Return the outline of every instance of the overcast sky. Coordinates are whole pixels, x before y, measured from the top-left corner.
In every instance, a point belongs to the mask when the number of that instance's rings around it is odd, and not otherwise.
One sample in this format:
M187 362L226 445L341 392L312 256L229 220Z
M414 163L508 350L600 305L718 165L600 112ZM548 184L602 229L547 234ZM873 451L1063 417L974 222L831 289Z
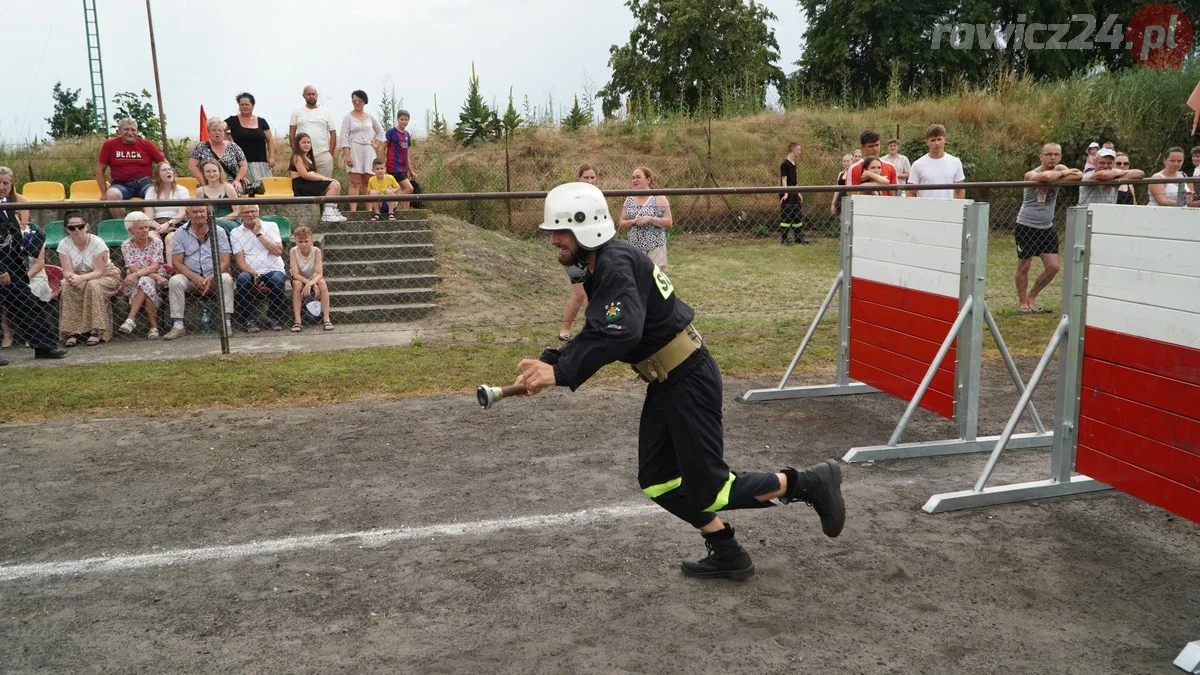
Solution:
M338 121L349 108L349 92L360 87L369 94L371 113L386 82L393 83L420 134L436 93L439 109L452 126L463 101L473 59L487 100L495 100L503 111L511 84L519 111L524 96L543 106L549 96L566 103L590 79L595 90L608 82L608 46L626 42L634 20L621 0L427 0L423 2L332 2L328 0L207 0L203 2L151 0L168 135L197 137L199 106L222 117L236 112L234 95L243 90L253 93L258 101L256 112L274 126L285 127L305 84L314 84ZM4 30L6 92L0 99L0 142L9 144L46 136L45 118L52 114L51 90L56 80L91 97L82 3L77 0L0 0L0 25ZM109 103L116 92L154 88L144 0L97 0L106 91ZM798 57L804 22L795 0L764 0L764 4L780 18L774 27L781 47L780 66L789 73Z

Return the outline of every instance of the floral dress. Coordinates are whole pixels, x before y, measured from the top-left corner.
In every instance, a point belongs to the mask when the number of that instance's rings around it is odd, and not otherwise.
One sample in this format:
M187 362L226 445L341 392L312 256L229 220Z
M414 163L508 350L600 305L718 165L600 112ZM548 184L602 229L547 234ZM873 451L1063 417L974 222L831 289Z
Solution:
M141 269L160 263L163 259L163 242L159 239L151 238L148 245L144 248L139 248L130 238L121 244L121 251L126 267L133 267ZM153 277L140 277L136 286L121 285L126 299L132 299L137 290L141 290L149 301L156 307L160 305L159 285Z
M647 251L666 246L666 231L652 223L645 225L635 225L628 230L628 240L630 244L642 251ZM631 220L638 217L660 217L664 215L665 209L659 209L656 203L657 196L651 196L641 207L636 204L634 196L626 198L623 208L625 220Z

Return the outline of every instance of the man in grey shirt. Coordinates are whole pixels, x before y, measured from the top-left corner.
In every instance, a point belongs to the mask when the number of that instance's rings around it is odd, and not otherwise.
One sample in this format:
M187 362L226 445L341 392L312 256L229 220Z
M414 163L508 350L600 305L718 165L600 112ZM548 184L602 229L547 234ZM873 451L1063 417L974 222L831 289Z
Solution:
M1144 177L1144 171L1136 169L1120 169L1114 168L1116 153L1113 149L1103 148L1096 154L1096 169L1084 173L1082 179L1083 183L1080 188L1079 206L1087 206L1094 203L1113 204L1117 202L1118 186L1087 185L1094 181L1107 181L1121 179L1140 179Z
M1050 282L1061 268L1058 253L1058 238L1053 223L1058 187L1025 188L1014 234L1019 262L1016 269L1015 280L1019 302L1018 311L1026 315L1050 310L1039 310L1036 305L1036 297ZM1047 143L1041 149L1039 166L1025 174L1024 180L1028 182L1054 183L1061 181L1080 181L1083 175L1080 170L1069 168L1061 164L1062 150L1057 143ZM1028 277L1034 256L1041 257L1043 264L1043 271L1035 281L1032 288L1028 289Z

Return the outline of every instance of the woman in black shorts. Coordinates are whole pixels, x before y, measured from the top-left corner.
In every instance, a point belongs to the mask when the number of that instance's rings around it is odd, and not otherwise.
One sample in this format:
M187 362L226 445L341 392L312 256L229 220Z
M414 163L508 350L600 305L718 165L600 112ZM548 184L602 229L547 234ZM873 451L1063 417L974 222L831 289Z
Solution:
M289 166L289 172L292 179L292 187L294 196L339 196L341 191L340 183L332 178L323 176L315 171L315 163L310 135L299 132L295 137L292 157ZM322 222L341 222L346 220L334 204L326 204L323 209L321 218Z

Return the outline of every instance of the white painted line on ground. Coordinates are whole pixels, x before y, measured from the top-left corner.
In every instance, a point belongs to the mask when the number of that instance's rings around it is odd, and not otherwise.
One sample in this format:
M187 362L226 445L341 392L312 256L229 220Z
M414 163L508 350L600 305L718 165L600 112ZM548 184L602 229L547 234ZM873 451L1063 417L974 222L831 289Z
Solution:
M505 530L531 530L586 525L605 520L645 516L666 513L653 504L639 503L583 510L566 513L415 527L293 537L242 544L167 551L148 554L106 556L69 561L0 566L0 581L35 579L56 576L125 571L217 560L232 560L263 555L272 555L296 551L328 548L354 540L361 546L379 546L398 541L447 537L486 535Z

